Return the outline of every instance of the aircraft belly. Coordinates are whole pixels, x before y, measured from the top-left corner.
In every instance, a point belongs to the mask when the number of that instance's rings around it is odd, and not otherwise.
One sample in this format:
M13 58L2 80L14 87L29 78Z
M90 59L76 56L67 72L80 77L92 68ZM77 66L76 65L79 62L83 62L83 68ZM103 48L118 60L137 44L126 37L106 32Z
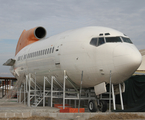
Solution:
M56 71L55 73L55 70L53 74L53 72L50 74L46 74L36 75L36 79L39 84L42 85L43 85L44 76L45 76L50 80L51 80L51 76L55 76L56 80L60 83L63 84L63 78L64 80L63 71L60 72L62 73L61 75L59 71ZM90 76L87 74L84 73L87 71L84 71L83 79L83 83L82 87L85 88L87 88L95 86L95 85L100 83L103 81L99 80L97 81L96 75L97 76L95 73ZM73 70L68 70L67 73L68 77L78 86L80 86L81 76L81 70L80 72L78 71L74 72ZM66 87L71 88L73 88L67 80L66 81ZM49 87L51 86L46 82L46 86ZM35 75L32 77L35 78Z

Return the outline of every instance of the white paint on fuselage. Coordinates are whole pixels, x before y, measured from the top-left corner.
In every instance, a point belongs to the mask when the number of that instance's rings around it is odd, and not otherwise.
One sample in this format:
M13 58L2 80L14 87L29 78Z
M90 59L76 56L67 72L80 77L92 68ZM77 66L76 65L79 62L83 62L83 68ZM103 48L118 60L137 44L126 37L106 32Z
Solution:
M80 85L81 75L82 71L84 72L83 81L83 88L93 87L98 84L104 82L109 83L110 77L110 71L111 69L112 83L117 84L122 82L131 76L134 72L139 66L141 62L141 56L139 52L136 47L132 44L123 42L117 43L106 43L101 45L97 47L90 45L91 39L95 37L100 37L99 34L102 33L111 33L108 37L117 36L125 36L122 33L112 29L103 27L87 27L62 33L61 34L44 39L29 45L22 49L15 57L16 61L17 60L19 56L41 50L54 47L54 52L49 54L39 56L18 61L15 62L15 65L10 69L15 69L19 73L19 77L32 73L34 78L35 72L38 84L43 84L43 77L46 76L50 78L51 75L54 75L59 82L63 84L63 71L66 70L68 75L71 79L74 82L78 85ZM55 65L55 63L60 63L60 65ZM70 86L67 82L67 86L70 87ZM55 50L58 49L58 51Z

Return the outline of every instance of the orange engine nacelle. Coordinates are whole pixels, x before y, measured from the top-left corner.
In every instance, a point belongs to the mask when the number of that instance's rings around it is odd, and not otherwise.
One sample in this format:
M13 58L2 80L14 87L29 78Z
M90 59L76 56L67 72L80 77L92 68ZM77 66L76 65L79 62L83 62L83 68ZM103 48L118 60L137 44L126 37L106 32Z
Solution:
M26 31L27 30L23 30L22 34L21 35L17 44L15 55L23 48L28 45L37 41L40 39L45 37L46 35L46 30L42 27L36 27L31 29Z

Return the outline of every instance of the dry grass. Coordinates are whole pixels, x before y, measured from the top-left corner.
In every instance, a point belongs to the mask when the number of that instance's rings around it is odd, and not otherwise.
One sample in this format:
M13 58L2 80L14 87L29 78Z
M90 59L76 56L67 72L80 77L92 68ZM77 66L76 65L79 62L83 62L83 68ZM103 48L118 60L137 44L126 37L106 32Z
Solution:
M145 119L145 117L140 115L134 114L129 114L125 113L127 114L123 113L124 114L119 113L121 114L111 114L101 115L97 115L93 117L88 119L89 120L107 120L120 119L124 120L127 119Z
M23 118L15 117L7 119L9 118L0 118L0 120L57 120L51 117L44 117L32 116L34 117Z

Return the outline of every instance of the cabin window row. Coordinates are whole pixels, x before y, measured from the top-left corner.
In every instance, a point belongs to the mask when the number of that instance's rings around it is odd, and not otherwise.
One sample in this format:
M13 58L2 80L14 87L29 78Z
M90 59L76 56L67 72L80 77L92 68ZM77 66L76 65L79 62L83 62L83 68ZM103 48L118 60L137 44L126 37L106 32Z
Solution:
M26 54L22 56L20 56L18 57L18 61L25 59L31 58L43 55L50 54L54 52L54 46L53 48L49 48L47 49L41 50L34 52Z

